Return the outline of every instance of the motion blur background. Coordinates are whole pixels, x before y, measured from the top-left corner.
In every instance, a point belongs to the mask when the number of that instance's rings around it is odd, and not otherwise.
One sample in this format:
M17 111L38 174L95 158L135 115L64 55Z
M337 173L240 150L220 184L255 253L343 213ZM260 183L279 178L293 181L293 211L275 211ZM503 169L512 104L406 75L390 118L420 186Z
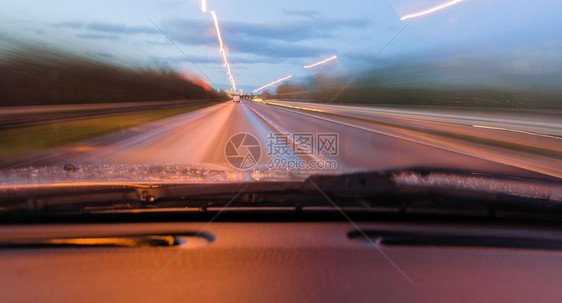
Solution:
M491 108L507 112L540 113L555 117L560 114L562 85L562 21L559 16L562 6L557 0L524 1L520 0L465 0L425 16L401 20L403 16L436 6L445 2L429 0L411 1L404 0L337 2L288 0L283 2L198 0L176 1L27 1L0 1L0 93L1 137L0 159L5 160L21 154L139 125L230 99L233 93L248 93L271 81L290 75L289 79L255 92L255 97L289 100L402 107L427 106L486 112ZM56 110L27 109L23 111L6 107L58 105L62 104L100 104L89 108L88 118L120 114L114 121L81 119L80 125L60 124L65 112L84 113L84 107L63 107ZM222 32L222 41L218 40L211 12L215 13ZM302 67L332 56L336 59L313 68ZM157 102L124 106L122 102ZM227 73L224 64L228 58L232 78ZM345 86L354 75L359 75L349 86ZM108 107L109 102L121 105ZM194 102L173 103L178 100Z

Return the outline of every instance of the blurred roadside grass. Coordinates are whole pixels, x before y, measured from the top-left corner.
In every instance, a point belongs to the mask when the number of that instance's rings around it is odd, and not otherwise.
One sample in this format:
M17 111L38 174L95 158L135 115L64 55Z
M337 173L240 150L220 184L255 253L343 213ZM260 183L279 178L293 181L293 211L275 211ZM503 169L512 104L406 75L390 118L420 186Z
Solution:
M0 130L0 162L5 162L27 154L49 148L60 146L106 134L113 132L124 131L130 128L158 120L193 111L212 105L217 103L210 103L208 104L200 104L181 107L142 111L138 112L119 114L108 116L83 118L68 120L43 123L29 126Z

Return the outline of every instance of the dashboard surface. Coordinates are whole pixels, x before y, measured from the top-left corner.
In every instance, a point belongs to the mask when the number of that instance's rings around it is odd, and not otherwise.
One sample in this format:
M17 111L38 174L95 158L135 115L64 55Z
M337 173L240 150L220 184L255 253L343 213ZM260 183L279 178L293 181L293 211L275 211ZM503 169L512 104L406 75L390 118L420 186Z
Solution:
M7 225L0 226L1 240L59 237L117 237L125 235L151 235L172 234L184 239L184 244L165 247L74 247L27 248L3 246L0 250L0 292L5 302L302 302L560 302L562 295L562 251L554 249L532 249L419 245L385 245L348 236L356 230L348 222L284 223L239 223L217 222L212 224L200 223L138 223ZM357 223L363 231L446 233L453 235L505 235L555 239L561 240L562 232L555 228L522 228L510 226L422 223Z

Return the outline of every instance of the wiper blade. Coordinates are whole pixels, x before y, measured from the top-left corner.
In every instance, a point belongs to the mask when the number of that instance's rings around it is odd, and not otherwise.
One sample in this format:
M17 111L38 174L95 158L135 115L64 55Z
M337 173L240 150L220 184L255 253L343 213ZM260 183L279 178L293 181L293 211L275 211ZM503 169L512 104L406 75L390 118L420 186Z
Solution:
M301 210L308 207L333 207L370 209L378 207L394 208L403 213L414 209L453 210L457 209L495 211L523 211L556 212L562 209L562 186L560 182L551 179L525 178L479 172L423 168L404 169L334 175L313 175L302 181L266 181L195 184L134 184L112 185L79 184L64 188L38 187L34 189L22 190L15 187L11 190L4 189L2 194L4 210L57 210L126 209L195 207L203 209L227 206L238 207L257 207L286 206ZM238 197L231 202L233 196Z

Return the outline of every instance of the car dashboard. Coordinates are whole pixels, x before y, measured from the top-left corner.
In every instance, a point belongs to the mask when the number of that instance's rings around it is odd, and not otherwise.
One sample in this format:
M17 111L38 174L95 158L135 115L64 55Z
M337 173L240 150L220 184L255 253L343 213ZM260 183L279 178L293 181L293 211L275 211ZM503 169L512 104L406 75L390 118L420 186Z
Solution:
M355 225L342 221L338 222L173 222L119 223L17 224L0 226L0 267L2 271L0 287L4 302L224 302L450 302L463 301L486 302L559 302L562 294L559 283L562 279L562 231L557 226L545 225L517 226L506 224L459 222L359 222Z

